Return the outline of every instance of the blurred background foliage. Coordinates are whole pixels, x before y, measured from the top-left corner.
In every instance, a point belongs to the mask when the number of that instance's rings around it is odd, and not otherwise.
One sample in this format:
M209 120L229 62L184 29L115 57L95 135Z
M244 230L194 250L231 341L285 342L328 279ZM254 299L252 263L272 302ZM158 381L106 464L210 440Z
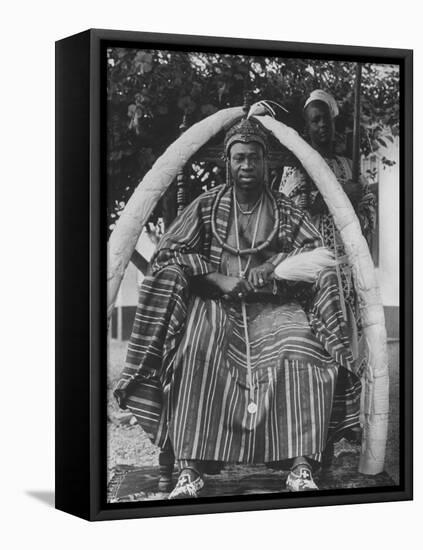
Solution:
M288 109L289 113L277 112L278 119L303 132L302 110L305 99L313 89L320 88L332 93L339 103L340 113L336 121L336 151L351 157L353 120L355 63L323 60L157 50L137 50L133 48L112 48L107 51L107 145L108 225L110 230L136 186L158 157L180 134L180 127L185 115L188 126L222 108L244 104L244 92L250 91L253 102L264 99L276 101ZM399 133L399 66L364 64L362 72L361 101L361 151L366 156L377 151ZM205 172L198 167L192 167L190 178L198 179L202 188L213 179L213 171ZM150 221L156 223L161 214L160 203ZM383 163L390 164L390 159L382 157Z

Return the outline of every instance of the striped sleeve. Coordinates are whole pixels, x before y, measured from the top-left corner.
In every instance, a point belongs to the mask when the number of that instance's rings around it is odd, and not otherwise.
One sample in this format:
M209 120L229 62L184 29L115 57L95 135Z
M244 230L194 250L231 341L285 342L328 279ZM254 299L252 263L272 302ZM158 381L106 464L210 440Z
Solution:
M295 207L292 205L288 212L291 230L289 236L288 235L287 251L279 253L266 260L276 266L288 257L323 246L323 240L317 228L313 225L309 216L306 212Z
M165 267L175 265L177 265L183 269L186 275L191 276L205 275L215 270L208 260L203 250L203 238L205 230L204 225L204 218L201 211L201 201L202 197L200 196L187 207L176 219L163 236L159 244L156 252L152 259L151 266L153 275Z

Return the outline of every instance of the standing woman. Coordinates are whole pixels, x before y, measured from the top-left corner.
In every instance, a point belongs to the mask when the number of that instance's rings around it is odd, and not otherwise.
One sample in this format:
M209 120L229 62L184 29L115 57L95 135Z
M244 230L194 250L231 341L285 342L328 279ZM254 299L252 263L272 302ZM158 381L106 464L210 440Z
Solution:
M314 149L318 151L325 160L333 172L349 198L358 216L364 236L368 241L374 228L376 212L374 195L369 192L366 182L362 178L357 182L352 182L352 163L351 159L334 154L335 119L339 112L338 106L333 96L322 90L314 90L307 99L304 106L305 132ZM279 190L288 197L299 207L307 211L310 215L314 224L321 233L325 246L332 250L336 258L341 261L338 267L338 283L341 291L341 298L343 314L349 328L352 351L357 359L358 356L358 335L360 328L359 312L356 301L356 295L351 266L347 263L343 244L340 235L328 210L323 198L311 179L302 168L288 167L284 170Z

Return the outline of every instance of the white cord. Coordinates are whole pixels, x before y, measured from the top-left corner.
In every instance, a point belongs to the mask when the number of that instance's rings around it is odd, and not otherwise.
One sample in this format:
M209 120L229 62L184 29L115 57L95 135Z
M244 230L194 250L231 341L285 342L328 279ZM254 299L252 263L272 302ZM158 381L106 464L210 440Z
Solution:
M252 376L251 356L250 343L248 331L248 323L246 307L246 303L244 299L241 299L241 306L243 321L246 346L247 375L249 388L250 403L247 411L252 413L256 411L256 407L254 401L254 392ZM235 228L237 249L240 250L238 219L237 208L238 202L237 202L234 188L233 193L235 205L234 211L235 213ZM254 248L263 204L263 195L262 195L252 241L251 248ZM242 268L242 263L240 255L238 253L239 276L244 279L252 259L252 255L249 256L244 271ZM252 403L253 407L249 410Z

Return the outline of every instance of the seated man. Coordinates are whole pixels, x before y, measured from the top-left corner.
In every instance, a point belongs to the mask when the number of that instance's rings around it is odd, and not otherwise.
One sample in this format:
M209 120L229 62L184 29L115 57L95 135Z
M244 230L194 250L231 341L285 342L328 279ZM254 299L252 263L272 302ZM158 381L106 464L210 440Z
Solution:
M224 145L228 167L226 184L204 193L185 209L161 239L151 265L151 273L143 282L125 366L115 393L121 406L131 410L153 442L160 446L171 445L180 468L179 481L168 498L196 497L203 486L204 466L214 461L228 463L271 463L289 460L291 468L286 485L290 491L316 490L311 468L320 461L329 436L358 423L360 383L357 378L346 400L342 372L352 368L352 359L341 310L336 275L329 270L322 272L314 285L308 284L305 301L295 297L296 287L272 278L275 267L286 258L321 245L321 237L306 215L281 194L270 190L267 185L267 135L259 123L244 119L228 130Z

